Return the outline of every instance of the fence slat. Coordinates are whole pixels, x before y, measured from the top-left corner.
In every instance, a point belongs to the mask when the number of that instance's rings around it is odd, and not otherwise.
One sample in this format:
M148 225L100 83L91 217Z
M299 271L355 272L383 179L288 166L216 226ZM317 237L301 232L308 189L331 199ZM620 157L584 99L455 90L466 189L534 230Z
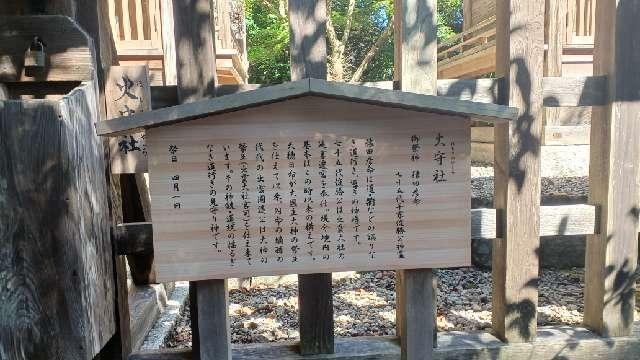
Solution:
M640 4L637 0L597 1L596 36L594 55L594 75L608 75L609 87L608 105L595 108L592 113L589 202L602 206L601 232L597 235L589 236L587 241L585 271L585 324L604 336L622 336L630 334L634 318L635 298L634 287L638 248L637 233L640 210L639 198L640 160L640 123L637 118L640 111L640 75L638 71L640 64L640 50L636 37L640 30Z
M540 207L540 236L587 235L598 233L599 214L598 207L591 205L579 204L577 205L544 206ZM120 224L112 230L117 250L119 255L142 254L147 254L153 251L153 242L152 225L148 222L142 223L130 223ZM475 239L493 239L500 236L496 231L497 218L495 208L471 209L471 237Z
M542 89L544 50L544 26L545 0L505 0L497 3L496 67L497 75L505 78L508 104L521 109L519 118L507 125L498 124L495 129L495 191L494 201L496 208L504 214L503 221L497 225L503 235L500 239L494 240L492 257L493 295L492 326L498 337L509 342L532 341L536 335L536 309L538 301L538 264L537 251L539 247L540 213L540 147L543 124Z
M326 0L289 0L290 51L291 55L291 80L299 80L305 78L313 78L326 79L327 72L326 53ZM312 274L298 275L299 326L300 334L300 353L304 355L334 353L332 281L330 272L322 274Z

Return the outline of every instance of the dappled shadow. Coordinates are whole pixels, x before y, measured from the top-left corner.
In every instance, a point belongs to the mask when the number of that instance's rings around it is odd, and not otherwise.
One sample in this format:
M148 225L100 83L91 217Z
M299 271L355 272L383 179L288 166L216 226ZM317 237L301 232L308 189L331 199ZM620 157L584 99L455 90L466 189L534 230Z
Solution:
M291 24L289 32L290 36L291 62L291 80L298 80L304 78L311 78L326 79L327 75L327 67L326 62L327 54L325 37L326 29L326 9L323 2L301 1L298 1L289 3L289 17Z
M190 102L214 95L217 81L216 76L215 49L215 37L213 27L213 22L209 6L203 6L201 1L173 1L174 25L174 33L176 45L176 62L178 83L182 85L178 87L179 102ZM207 62L211 63L206 66Z

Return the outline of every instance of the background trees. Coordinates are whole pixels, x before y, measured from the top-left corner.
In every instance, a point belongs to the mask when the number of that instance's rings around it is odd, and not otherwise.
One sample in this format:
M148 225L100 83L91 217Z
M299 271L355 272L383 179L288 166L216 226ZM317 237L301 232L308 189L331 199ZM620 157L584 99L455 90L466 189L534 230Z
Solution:
M330 80L355 82L364 81L392 80L393 74L393 0L326 0L330 18L327 23L327 32L329 76ZM245 8L247 28L248 53L250 65L250 82L266 84L280 83L289 80L289 39L287 13L287 0L245 0ZM438 0L438 41L444 40L462 30L462 0Z

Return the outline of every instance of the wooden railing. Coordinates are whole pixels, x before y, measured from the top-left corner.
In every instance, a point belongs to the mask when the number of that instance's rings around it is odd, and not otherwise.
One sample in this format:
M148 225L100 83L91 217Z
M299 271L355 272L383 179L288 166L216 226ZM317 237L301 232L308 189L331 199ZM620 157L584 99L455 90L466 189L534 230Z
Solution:
M108 0L110 21L115 44L119 55L162 55L162 27L160 16L160 7L159 0Z
M442 61L448 59L476 52L478 48L491 44L495 47L496 24L496 17L494 16L484 20L461 33L454 36L438 45L438 61Z

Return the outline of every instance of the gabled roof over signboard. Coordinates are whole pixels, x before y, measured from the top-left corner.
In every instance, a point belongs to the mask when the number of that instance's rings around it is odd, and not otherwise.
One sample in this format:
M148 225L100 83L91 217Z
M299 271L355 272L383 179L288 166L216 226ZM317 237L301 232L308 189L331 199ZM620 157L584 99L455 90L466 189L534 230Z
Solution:
M103 136L112 136L139 131L144 129L168 125L213 115L235 111L305 96L318 96L387 107L391 107L424 112L463 116L494 123L512 120L517 117L517 109L499 105L460 100L446 97L425 95L394 90L381 89L359 85L327 81L318 79L304 79L301 80L195 102L100 122L96 124L97 134Z

